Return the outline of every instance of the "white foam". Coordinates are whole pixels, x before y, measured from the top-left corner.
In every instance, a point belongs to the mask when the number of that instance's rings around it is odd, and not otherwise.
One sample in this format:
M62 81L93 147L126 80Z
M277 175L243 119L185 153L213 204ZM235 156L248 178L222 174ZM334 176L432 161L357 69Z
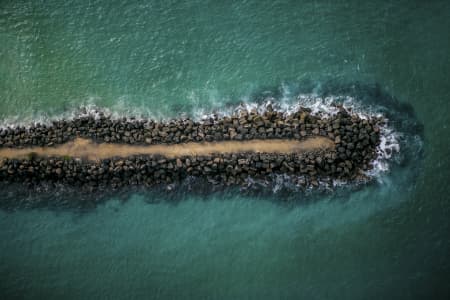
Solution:
M393 129L385 125L380 128L380 143L377 149L377 156L373 163L373 168L366 172L366 175L371 176L377 176L382 173L389 171L390 165L390 160L394 154L400 152L400 145L399 141L400 133L395 132Z

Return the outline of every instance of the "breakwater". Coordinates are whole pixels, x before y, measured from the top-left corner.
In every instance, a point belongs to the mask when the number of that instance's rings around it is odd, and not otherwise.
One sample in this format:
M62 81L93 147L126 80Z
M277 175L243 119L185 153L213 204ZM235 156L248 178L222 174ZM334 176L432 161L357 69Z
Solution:
M242 110L230 116L212 116L199 121L187 118L167 121L146 120L130 118L114 119L102 113L70 119L54 121L50 124L32 124L26 126L0 128L0 180L6 182L22 182L33 185L45 182L106 188L111 187L115 188L128 185L151 185L177 182L191 176L206 178L210 183L228 185L243 184L249 179L272 180L274 174L284 174L295 177L296 183L302 186L319 186L321 182L331 182L335 180L356 181L365 179L365 171L371 170L381 139L380 129L386 121L380 117L358 115L342 107L334 114L313 113L309 108L300 108L294 112L288 113L276 111L269 104L263 112L255 110Z

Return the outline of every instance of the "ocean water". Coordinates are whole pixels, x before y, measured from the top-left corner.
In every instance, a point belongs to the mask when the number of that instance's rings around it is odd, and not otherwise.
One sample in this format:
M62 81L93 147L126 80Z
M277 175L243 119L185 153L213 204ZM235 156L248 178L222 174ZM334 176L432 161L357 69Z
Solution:
M80 112L80 107L97 107L119 116L138 115L162 119L228 112L240 104L264 103L268 98L285 110L306 98L350 96L352 107L388 116L401 150L392 156L385 171L377 173L371 184L354 187L343 186L327 192L299 192L283 186L265 192L234 189L215 191L196 185L190 188L180 186L170 193L163 190L132 190L104 195L81 195L65 189L28 191L16 186L2 186L0 210L0 299L381 299L448 299L450 295L450 220L450 157L450 55L450 1L130 1L102 0L40 1L2 0L0 4L0 123L4 126L71 116Z

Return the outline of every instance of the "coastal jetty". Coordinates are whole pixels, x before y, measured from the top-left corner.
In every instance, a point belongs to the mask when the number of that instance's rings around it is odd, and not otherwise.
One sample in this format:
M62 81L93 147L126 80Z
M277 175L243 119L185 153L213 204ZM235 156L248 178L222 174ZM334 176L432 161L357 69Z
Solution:
M294 177L297 184L306 187L318 187L321 183L335 180L352 181L364 180L366 171L372 168L380 141L380 129L385 123L384 118L362 116L340 107L335 114L313 113L309 108L301 108L291 113L276 111L269 104L262 113L255 110L241 110L232 115L219 117L213 116L198 121L187 118L167 121L156 121L148 119L124 118L116 119L102 113L55 121L50 124L31 124L27 126L3 127L0 131L0 182L22 182L29 185L44 183L58 183L99 188L116 188L129 185L152 185L176 183L190 176L206 178L211 184L236 185L245 184L248 178L270 180L277 174L285 174Z

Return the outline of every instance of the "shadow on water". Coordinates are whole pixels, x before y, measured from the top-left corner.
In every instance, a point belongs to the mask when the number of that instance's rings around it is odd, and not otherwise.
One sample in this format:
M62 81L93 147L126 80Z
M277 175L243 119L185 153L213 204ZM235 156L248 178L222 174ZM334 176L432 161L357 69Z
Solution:
M174 205L190 197L206 201L212 196L216 199L225 199L240 195L249 197L263 201L272 201L282 205L302 205L315 202L325 198L345 201L352 193L356 193L365 189L378 189L388 184L395 185L397 189L413 185L420 169L423 156L423 149L422 145L424 130L424 126L419 122L411 105L400 101L385 91L377 84L352 83L344 85L334 81L329 81L319 84L309 81L299 83L289 83L277 86L261 88L250 95L252 103L262 104L270 100L275 103L281 99L293 105L298 101L297 96L301 94L312 94L322 98L334 95L336 103L344 102L347 96L355 99L354 107L370 113L380 113L389 119L389 124L398 135L400 147L400 151L391 158L389 171L378 175L375 179L368 183L311 190L300 189L284 182L275 189L273 185L254 185L247 187L227 187L219 185L213 185L201 179L188 179L176 185L162 185L149 188L143 187L128 187L117 190L80 190L74 187L64 186L43 185L30 188L20 184L10 184L0 183L0 209L8 211L39 208L58 210L74 209L82 212L91 210L109 199L115 199L124 202L130 199L134 194L142 195L148 204L166 202ZM229 103L224 105L236 107L236 103Z
M270 188L261 185L244 187L217 185L213 185L203 178L192 178L177 184L151 186L153 187L129 186L113 190L81 189L69 186L52 184L29 187L25 187L19 183L7 184L0 183L1 194L0 199L0 209L6 211L13 211L27 209L35 209L66 210L89 211L111 199L117 200L124 203L137 195L148 204L157 204L163 202L172 205L176 205L183 201L194 198L198 201L207 201L212 198L217 199L226 199L241 196L247 198L273 202L280 205L289 207L308 204L318 201L324 197L332 197L336 199L346 199L349 193L364 189L368 185L375 186L377 182L370 182L366 184L352 185L330 188L300 190L286 185L275 191Z

